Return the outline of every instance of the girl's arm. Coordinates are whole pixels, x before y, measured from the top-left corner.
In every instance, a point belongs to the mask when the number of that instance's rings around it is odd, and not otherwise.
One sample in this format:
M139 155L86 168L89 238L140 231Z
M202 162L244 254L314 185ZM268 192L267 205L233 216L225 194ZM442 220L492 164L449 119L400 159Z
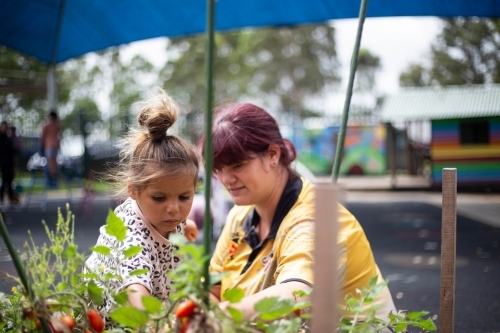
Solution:
M147 288L140 284L132 284L127 287L128 292L129 290L128 297L129 301L131 305L141 310L145 309L142 302L142 297L145 296L151 296L150 293Z

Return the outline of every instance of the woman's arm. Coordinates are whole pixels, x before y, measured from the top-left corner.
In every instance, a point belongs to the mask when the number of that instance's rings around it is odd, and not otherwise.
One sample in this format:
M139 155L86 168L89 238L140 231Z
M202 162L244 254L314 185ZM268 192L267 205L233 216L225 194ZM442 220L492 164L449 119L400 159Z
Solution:
M276 297L281 296L289 298L298 301L308 301L309 297L300 298L296 298L292 293L299 290L309 290L312 288L304 283L296 281L292 281L276 285L270 287L252 295L245 297L239 303L231 304L227 301L220 303L221 309L225 310L229 306L233 307L242 312L245 320L251 318L255 313L254 309L254 305L259 301L267 297Z
M128 297L129 301L131 305L141 310L145 309L142 302L142 297L145 296L152 296L147 288L140 284L132 284L127 287L128 292L129 290Z

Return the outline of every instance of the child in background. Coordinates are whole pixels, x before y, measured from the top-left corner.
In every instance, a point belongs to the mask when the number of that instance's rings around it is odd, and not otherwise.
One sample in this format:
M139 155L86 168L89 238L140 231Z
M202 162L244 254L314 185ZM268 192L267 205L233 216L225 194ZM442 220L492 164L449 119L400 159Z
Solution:
M123 191L127 191L129 196L115 211L116 215L124 221L128 228L126 240L120 243L106 233L105 226L101 227L97 245L102 245L123 250L133 245L144 247L138 255L120 262L119 268L123 281L110 281L111 287L117 290L129 289L129 304L143 310L142 297L152 295L166 302L169 296L171 281L167 273L175 268L180 258L173 253L174 247L169 240L169 236L173 233L184 235L191 241L196 240L197 230L194 222L186 219L190 211L198 179L199 157L195 147L175 135L170 135L166 132L177 120L178 109L173 100L165 93L160 94L145 102L140 111L137 119L141 129L131 130L124 140L121 155L121 169L112 176L117 180L125 180ZM92 272L107 273L107 267L117 267L117 256L104 256L95 252L86 261L86 268ZM112 300L106 299L98 309L108 312L112 306ZM149 272L138 276L129 276L131 271L144 268Z

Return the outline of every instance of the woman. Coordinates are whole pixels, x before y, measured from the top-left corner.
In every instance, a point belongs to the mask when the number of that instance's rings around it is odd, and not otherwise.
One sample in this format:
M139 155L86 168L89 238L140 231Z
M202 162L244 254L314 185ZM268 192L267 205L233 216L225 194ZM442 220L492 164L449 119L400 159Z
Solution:
M295 175L290 165L296 156L293 144L281 136L278 125L274 118L260 107L250 104L230 104L218 111L213 128L214 173L229 192L236 205L230 212L210 263L211 272L227 273L219 285L213 287L211 293L215 301L221 301L221 308L227 307L223 291L236 287L244 290L246 297L235 306L248 317L254 314L253 305L262 298L272 296L284 296L293 299L293 291L313 288L314 210L314 187L310 182ZM352 214L339 204L339 239L343 240L343 254L339 262L342 278L340 289L341 295L354 294L356 289L367 286L370 278L380 274L368 241L359 223ZM379 299L382 307L378 314L386 315L395 308L389 291L386 287Z

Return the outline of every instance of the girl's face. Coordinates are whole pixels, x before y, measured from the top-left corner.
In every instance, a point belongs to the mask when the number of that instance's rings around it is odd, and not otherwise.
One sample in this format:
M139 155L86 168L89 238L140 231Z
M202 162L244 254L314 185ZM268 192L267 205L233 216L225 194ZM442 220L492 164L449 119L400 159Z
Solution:
M147 220L159 233L165 237L181 223L186 219L190 211L192 205L195 192L195 181L192 176L186 175L174 178L165 178L153 184L147 186L140 191L130 185L128 189L129 196L137 202L144 216Z
M254 158L240 162L236 164L222 167L216 171L218 178L227 189L233 200L236 205L265 205L276 192L276 187L277 167L279 164L280 153L268 152L261 155L255 155Z

